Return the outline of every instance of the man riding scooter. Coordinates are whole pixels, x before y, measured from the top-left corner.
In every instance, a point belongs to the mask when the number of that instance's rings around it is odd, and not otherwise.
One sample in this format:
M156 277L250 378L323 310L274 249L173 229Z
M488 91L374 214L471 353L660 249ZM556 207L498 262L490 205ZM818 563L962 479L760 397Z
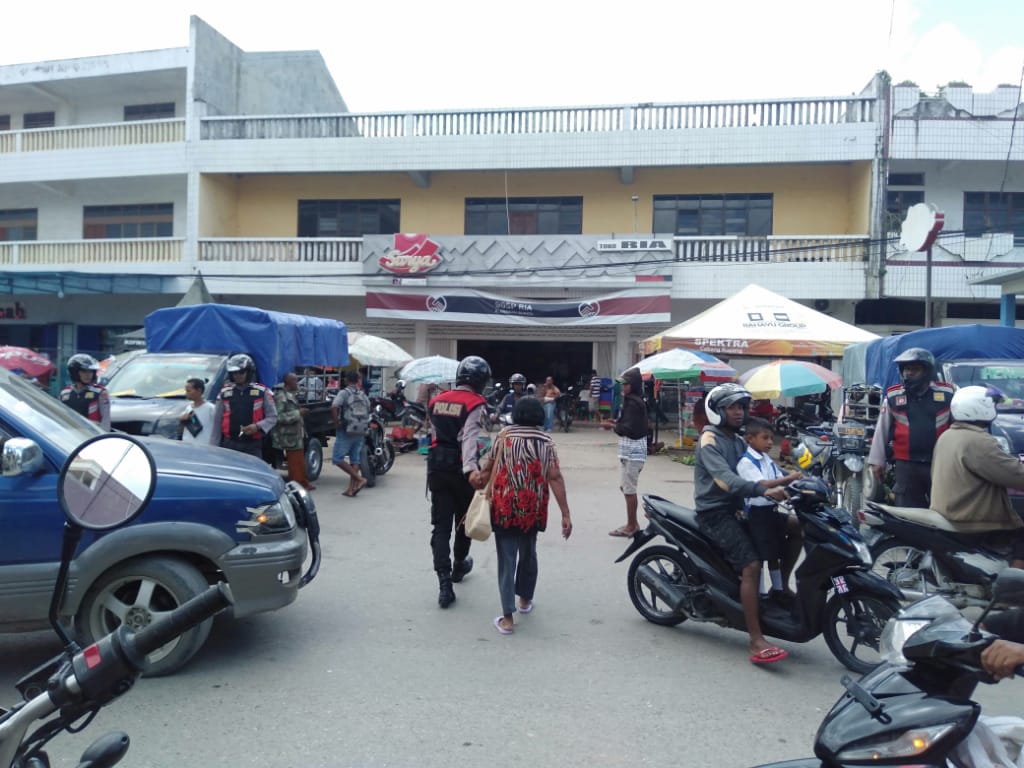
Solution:
M695 509L700 530L725 553L726 557L741 578L740 596L745 622L750 639L750 662L769 663L786 659L788 653L767 641L761 631L758 581L761 574L761 564L749 535L742 525L737 514L743 507L743 499L753 497L767 497L776 501L784 501L787 493L781 488L767 488L758 482L744 480L737 472L737 464L748 447L738 433L746 420L752 396L745 388L733 382L716 386L707 396L705 409L709 423L702 431L695 455Z

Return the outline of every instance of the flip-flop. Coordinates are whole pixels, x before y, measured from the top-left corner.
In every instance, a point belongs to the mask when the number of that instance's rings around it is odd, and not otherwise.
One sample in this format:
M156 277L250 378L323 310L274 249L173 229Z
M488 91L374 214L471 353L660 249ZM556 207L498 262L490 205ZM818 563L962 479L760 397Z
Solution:
M499 616L494 618L493 622L495 627L500 634L507 635L513 634L513 628L505 628L501 626L501 622L504 618L503 616Z
M526 607L519 606L518 611L523 614L527 614L531 612L534 608L534 602L530 601Z
M772 663L780 661L788 657L788 652L779 648L778 646L772 646L748 657L749 661L756 664Z
M627 530L625 527L621 527L608 532L608 536L616 537L631 538L636 532L636 530L632 531Z

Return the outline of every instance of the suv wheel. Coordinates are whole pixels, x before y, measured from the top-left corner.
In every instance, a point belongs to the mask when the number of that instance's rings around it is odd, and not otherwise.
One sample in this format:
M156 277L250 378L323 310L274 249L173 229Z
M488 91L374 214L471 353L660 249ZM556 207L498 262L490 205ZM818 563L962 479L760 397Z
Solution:
M176 559L164 557L141 557L121 564L104 573L89 589L75 618L76 629L83 645L91 644L123 624L137 631L169 613L207 588L208 584L203 575L192 565ZM202 646L209 634L213 622L211 618L150 654L143 675L150 677L171 674L183 666Z

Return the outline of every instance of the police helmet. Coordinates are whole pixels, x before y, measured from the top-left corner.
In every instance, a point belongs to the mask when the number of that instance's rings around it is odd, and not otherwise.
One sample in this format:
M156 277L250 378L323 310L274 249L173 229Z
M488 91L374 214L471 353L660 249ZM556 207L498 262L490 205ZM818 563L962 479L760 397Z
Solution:
M456 374L456 385L469 385L479 394L491 378L491 369L486 360L478 356L468 356L459 363Z
M91 355L79 353L74 355L68 360L67 367L67 371L70 378L73 383L79 383L79 373L84 370L98 372L100 368L99 362Z
M523 374L519 373L515 373L510 377L509 382L509 387L519 384L525 387L527 382L526 378Z
M708 420L712 425L720 425L726 421L726 409L733 404L740 403L744 406L745 416L748 411L752 398L752 394L740 384L729 382L717 386L708 393L705 403L705 409Z
M934 356L926 349L916 347L905 350L895 358L894 362L898 367L902 381L909 390L923 389L933 379L936 363ZM924 368L924 372L916 376L909 376L904 373L905 367L910 364L918 364Z
M255 370L255 364L253 360L249 355L243 354L235 354L228 358L226 366L229 374L233 374L237 372L244 372L251 376Z

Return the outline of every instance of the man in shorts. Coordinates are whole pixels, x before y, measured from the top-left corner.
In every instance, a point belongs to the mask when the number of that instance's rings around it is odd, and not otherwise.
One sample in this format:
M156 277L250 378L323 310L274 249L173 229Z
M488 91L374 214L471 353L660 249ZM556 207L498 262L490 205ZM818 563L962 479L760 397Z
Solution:
M740 597L750 641L750 662L767 663L779 661L787 657L788 653L767 641L761 631L759 612L759 581L761 570L761 561L739 516L745 498L764 497L780 501L786 497L783 488L766 488L761 482L745 480L737 472L738 461L748 447L738 433L746 419L752 398L750 393L739 384L727 383L715 387L705 399L705 410L709 424L703 428L696 451L694 472L695 502L698 523L705 536L721 549L741 580Z
M630 368L622 374L622 403L620 416L617 420L603 419L600 424L603 429L612 429L619 436L618 455L620 466L620 489L624 497L627 516L626 524L609 532L610 536L625 537L633 536L639 529L637 514L638 508L638 477L646 461L648 428L647 411L642 396L642 377L638 368Z

